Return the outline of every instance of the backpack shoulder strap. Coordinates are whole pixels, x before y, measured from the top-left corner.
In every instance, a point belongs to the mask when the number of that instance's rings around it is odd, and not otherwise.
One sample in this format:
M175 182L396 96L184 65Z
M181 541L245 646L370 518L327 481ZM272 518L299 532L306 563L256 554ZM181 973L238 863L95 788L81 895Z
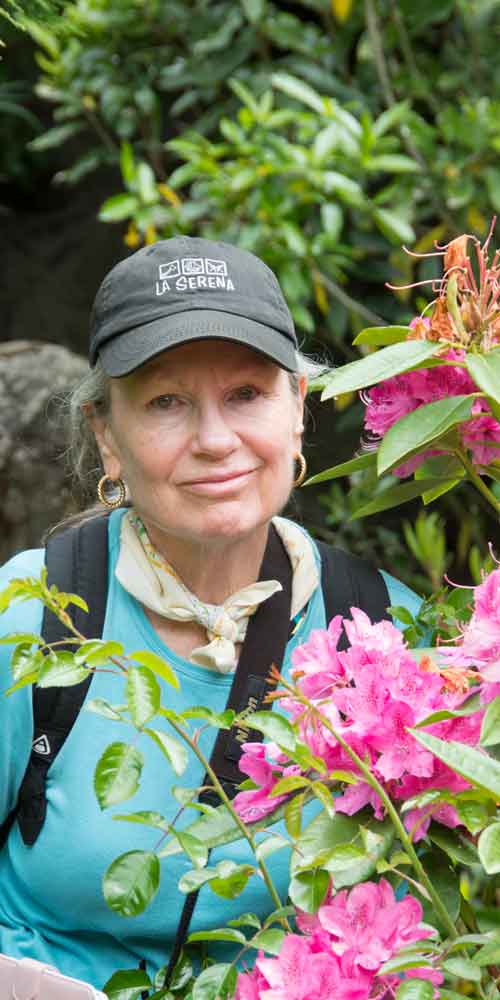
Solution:
M387 610L391 602L383 575L368 562L341 549L316 540L321 557L321 577L327 624L336 615L340 614L343 618L350 617L350 607L359 607L375 622L383 619L391 620ZM346 637L342 635L338 648L346 648Z
M34 731L31 755L20 789L17 803L0 832L0 842L6 838L4 827L10 827L17 818L23 840L28 845L34 844L44 823L46 812L46 798L45 789L47 773L75 723L92 679L92 674L81 683L70 687L33 688L33 709ZM46 562L49 586L54 583L62 591L77 594L85 600L89 608L89 614L74 605L71 616L75 625L88 639L102 636L107 598L108 564L108 516L100 516L50 537L46 549ZM44 609L41 633L47 643L59 642L69 637L69 633L54 614ZM70 650L75 647L68 643L66 648Z

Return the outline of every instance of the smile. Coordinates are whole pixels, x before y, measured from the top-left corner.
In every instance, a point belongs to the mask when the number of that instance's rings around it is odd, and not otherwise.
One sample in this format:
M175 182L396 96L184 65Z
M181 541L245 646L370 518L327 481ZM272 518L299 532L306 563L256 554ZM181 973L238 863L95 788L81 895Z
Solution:
M255 470L251 469L240 472L230 473L223 475L215 475L205 478L186 482L181 486L191 492L200 493L210 495L219 495L233 492L244 486Z

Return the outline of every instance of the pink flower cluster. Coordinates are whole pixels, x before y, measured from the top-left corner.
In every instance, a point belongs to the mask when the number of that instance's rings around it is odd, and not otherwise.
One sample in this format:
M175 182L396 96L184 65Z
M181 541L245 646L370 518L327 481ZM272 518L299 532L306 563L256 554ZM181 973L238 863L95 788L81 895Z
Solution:
M464 697L463 688L454 684L428 661L416 662L406 646L399 630L386 620L373 625L363 610L351 608L352 620L334 617L327 630L315 630L305 644L294 651L293 658L294 674L298 690L315 706L350 748L371 767L371 771L394 801L407 799L426 790L443 789L453 794L468 789L468 783L448 768L414 739L409 730L432 713L457 707ZM297 722L301 739L315 755L323 760L329 772L337 770L348 771L360 779L335 800L335 810L351 815L370 804L378 818L383 818L383 805L377 794L362 777L346 751L327 727L295 697L281 699L281 707ZM274 744L246 743L240 763L241 770L252 777L259 787L236 797L235 806L245 821L257 820L268 814L283 799L272 796L273 787L282 776L287 759ZM426 730L443 739L455 739L472 746L479 743L482 712L470 716L448 719L429 726ZM424 836L430 821L431 806L424 811L415 809L405 815L406 828L415 829L415 839ZM433 817L447 826L459 825L459 816L451 805L437 802L433 810ZM351 646L340 653L337 648L343 626Z
M366 406L364 427L377 437L382 437L394 423L423 405L445 398L477 392L477 388L466 369L458 365L448 364L402 374L386 380L370 389L362 397ZM477 399L473 406L473 418L462 425L460 433L463 444L469 451L474 465L486 465L500 457L500 423L494 419L485 400ZM428 450L413 457L395 469L394 473L402 478L411 475L429 456L443 453L435 450ZM451 349L441 356L448 361L462 361L466 351Z
M315 916L298 913L297 924L300 934L287 934L277 958L267 958L260 954L252 971L241 973L237 980L235 1000L367 1000L371 997L381 997L388 990L392 996L401 979L394 975L377 975L382 965L404 947L429 936L433 932L421 924L422 910L420 903L409 895L397 903L390 884L384 880L379 883L365 882L348 891L340 891L332 898L330 894ZM437 986L442 980L442 975L429 966L407 970L406 976L429 979Z
M452 648L439 650L450 666L463 668L473 667L477 669L483 682L481 692L483 702L488 702L500 694L500 568L491 572L482 583L474 588L474 610L459 642Z

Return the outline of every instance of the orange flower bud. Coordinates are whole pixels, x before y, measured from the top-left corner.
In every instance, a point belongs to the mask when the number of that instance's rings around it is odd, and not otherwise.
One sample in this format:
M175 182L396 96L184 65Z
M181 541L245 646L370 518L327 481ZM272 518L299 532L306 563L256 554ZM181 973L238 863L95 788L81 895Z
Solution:
M451 268L465 268L468 260L467 249L469 238L468 234L463 234L450 242L447 246L444 258L444 268L445 274Z

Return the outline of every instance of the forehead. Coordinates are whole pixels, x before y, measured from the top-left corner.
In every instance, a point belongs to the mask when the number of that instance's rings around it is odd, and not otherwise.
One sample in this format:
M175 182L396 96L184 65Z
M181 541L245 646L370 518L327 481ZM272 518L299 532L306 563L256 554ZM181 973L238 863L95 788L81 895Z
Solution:
M221 340L192 342L161 353L125 379L118 381L138 385L159 381L186 382L207 372L212 374L215 379L243 375L265 376L271 379L284 374L283 370L271 360L243 345Z

